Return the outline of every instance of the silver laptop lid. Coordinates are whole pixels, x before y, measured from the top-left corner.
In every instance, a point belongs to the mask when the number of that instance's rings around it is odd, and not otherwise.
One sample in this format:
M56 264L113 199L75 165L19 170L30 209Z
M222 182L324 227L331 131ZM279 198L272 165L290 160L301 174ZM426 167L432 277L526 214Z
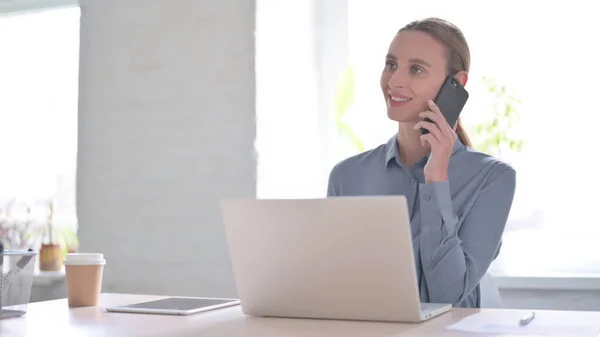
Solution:
M361 197L289 200L228 199L221 202L223 221L238 292L244 312L251 315L316 318L403 321L418 321L420 317L420 307L406 199L402 196L387 197Z

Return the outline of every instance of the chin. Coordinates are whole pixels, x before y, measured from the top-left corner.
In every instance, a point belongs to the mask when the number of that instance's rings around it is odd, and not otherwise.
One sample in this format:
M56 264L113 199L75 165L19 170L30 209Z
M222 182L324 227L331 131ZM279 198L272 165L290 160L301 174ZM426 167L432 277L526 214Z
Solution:
M406 123L407 122L412 122L416 123L419 119L414 115L416 114L406 111L402 111L398 109L392 109L388 108L387 111L388 118L391 120L398 122Z

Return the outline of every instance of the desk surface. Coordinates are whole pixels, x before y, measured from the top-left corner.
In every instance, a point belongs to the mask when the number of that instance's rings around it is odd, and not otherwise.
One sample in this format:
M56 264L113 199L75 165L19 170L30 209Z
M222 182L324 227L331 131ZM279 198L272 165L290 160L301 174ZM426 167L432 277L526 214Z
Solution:
M0 333L1 337L96 336L102 337L109 336L170 336L251 337L255 336L265 337L276 336L355 337L359 336L378 337L427 336L480 336L478 335L445 330L445 327L463 318L481 311L474 309L454 309L450 312L426 322L418 324L407 324L298 319L269 318L250 317L243 314L239 307L227 308L216 311L187 316L146 315L121 313L109 313L104 311L103 306L130 304L137 302L165 298L161 296L131 295L119 294L102 294L100 307L69 309L65 299L30 304L27 315L19 318L0 320ZM569 315L576 315L577 312L547 311L544 313L555 316L559 319L568 319ZM508 315L514 315L517 310L502 310L484 309ZM600 323L600 312L587 314L597 315Z

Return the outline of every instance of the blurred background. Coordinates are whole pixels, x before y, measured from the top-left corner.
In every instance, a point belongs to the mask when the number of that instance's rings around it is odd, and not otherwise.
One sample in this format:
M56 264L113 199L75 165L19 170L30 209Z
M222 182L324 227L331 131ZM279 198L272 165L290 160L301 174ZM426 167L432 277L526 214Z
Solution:
M593 16L592 3L576 0L540 4L513 1L491 2L425 0L408 4L397 0L338 0L320 1L232 0L210 1L184 0L81 0L0 0L0 237L10 248L42 250L32 301L64 297L64 279L61 259L67 251L100 251L106 255L105 291L181 295L232 296L235 292L217 205L220 197L299 198L324 197L330 168L339 160L388 141L397 127L387 119L379 82L388 46L397 30L411 21L435 15L455 23L464 33L471 47L470 98L462 116L476 148L510 162L518 172L517 192L500 255L491 268L507 307L600 310L600 255L596 247L600 237L595 193L600 187L593 151L598 144L597 78L600 74L600 51L592 41L600 23Z

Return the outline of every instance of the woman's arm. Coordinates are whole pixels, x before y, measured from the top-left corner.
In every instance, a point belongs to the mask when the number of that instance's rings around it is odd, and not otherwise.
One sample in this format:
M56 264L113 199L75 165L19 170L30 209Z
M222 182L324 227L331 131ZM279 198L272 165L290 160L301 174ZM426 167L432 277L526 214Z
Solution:
M330 177L328 184L327 191L327 197L330 197L339 196L339 187L336 180L333 179L331 179L335 177Z
M331 170L329 174L328 180L327 191L327 197L331 197L340 196L340 190L338 172L338 168L339 164L336 164Z
M420 251L424 277L427 283L430 302L455 304L460 302L475 289L496 256L514 197L516 181L516 172L508 167L491 177L486 186L482 189L457 232L457 218L453 209L448 181L425 184L419 186L421 218Z

